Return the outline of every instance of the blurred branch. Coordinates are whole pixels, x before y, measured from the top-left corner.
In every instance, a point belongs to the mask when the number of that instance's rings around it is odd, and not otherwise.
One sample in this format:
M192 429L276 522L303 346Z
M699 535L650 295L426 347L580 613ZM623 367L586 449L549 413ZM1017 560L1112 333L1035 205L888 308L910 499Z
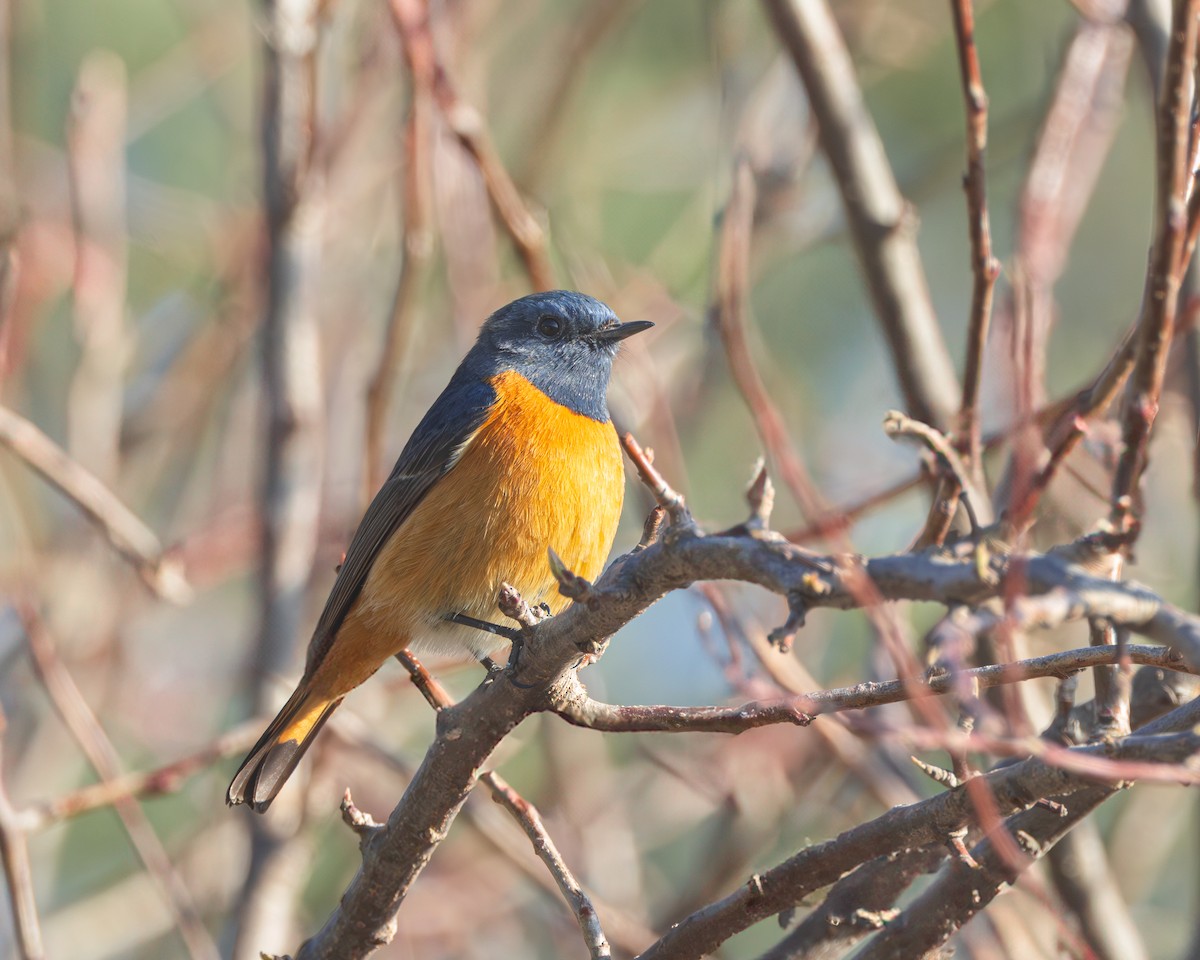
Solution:
M496 149L481 113L461 97L438 56L429 27L429 10L426 0L390 0L392 12L410 63L426 63L432 66L434 98L446 123L478 167L498 215L516 248L534 290L547 290L554 287L553 271L548 255L545 233L527 207Z
M38 830L85 813L112 805L125 798L144 798L172 793L179 789L185 781L199 771L209 768L217 761L246 751L257 739L262 727L261 719L254 718L219 737L211 743L189 755L153 770L126 773L29 806L21 811L20 820L26 831Z
M556 150L566 115L566 110L585 75L587 62L601 45L631 16L644 0L607 0L603 3L588 5L572 22L569 35L561 47L556 47L548 65L556 73L542 84L550 98L536 120L536 127L527 137L528 147L518 179L527 189L536 190L548 167L556 159Z
M1174 3L1165 82L1157 113L1155 238L1151 252L1147 291L1138 325L1136 352L1122 423L1124 445L1114 477L1110 522L1118 529L1127 529L1136 523L1134 497L1146 460L1150 432L1157 414L1167 358L1174 330L1179 291L1186 265L1183 259L1187 231L1186 206L1191 171L1188 167L1197 37L1197 16L1200 11L1200 0L1178 0Z
M317 68L323 6L321 0L264 0L262 6L264 71L261 110L264 210L267 233L266 300L262 339L262 382L266 432L261 495L262 547L259 594L261 620L250 681L255 713L271 713L274 695L271 677L287 671L301 627L306 587L316 555L324 456L322 374L315 284L320 272L324 194L321 167L312 161L318 121L319 78ZM300 813L288 819L252 819L250 863L237 907L235 957L257 957L263 944L286 941L292 934L295 890L300 878L290 847L297 843Z
M734 380L749 410L759 436L806 521L815 522L827 516L829 512L790 436L781 413L766 387L752 357L746 332L746 303L749 287L749 259L756 202L755 175L747 156L741 156L735 161L731 191L721 219L714 297L711 315L721 339Z
M915 218L900 193L877 131L864 103L845 44L825 0L764 0L768 16L800 75L819 125L820 140L839 188L850 230L892 357L909 414L944 431L951 427L961 391L933 310L915 236Z
M165 553L156 536L94 475L74 460L33 424L8 408L0 406L0 444L8 449L78 506L100 530L115 550L136 569L143 580L160 598L179 604L190 602L191 590L176 560Z
M1117 877L1110 864L1099 829L1091 820L1079 824L1049 851L1049 863L1056 891L1079 922L1083 937L1098 960L1146 960L1148 953L1120 889Z
M54 644L40 618L27 606L18 607L35 670L56 710L101 780L107 783L121 777L119 755L58 655ZM113 797L112 803L136 851L170 909L190 957L218 960L219 952L200 916L190 891L173 864L153 826L134 797L126 794Z
M368 386L366 401L365 461L363 474L364 502L368 501L384 478L384 433L396 376L410 343L416 306L416 297L432 257L434 240L431 227L430 175L431 155L432 64L411 59L416 51L406 44L413 86L404 133L404 159L402 181L403 229L403 258L378 363Z
M0 855L7 885L16 941L16 956L22 960L44 960L45 955L32 880L26 832L20 822L18 813L12 806L2 776L0 776ZM3 738L7 731L7 720L0 706L0 757L2 757Z
M73 285L76 335L80 345L80 360L69 390L68 447L75 459L110 484L117 476L123 406L124 374L132 346L125 322L127 266L125 160L127 89L124 62L113 53L101 52L90 54L83 62L73 96L67 135L67 157L75 235L75 259Z
M967 123L966 151L967 167L964 183L967 198L972 270L974 275L971 308L968 325L968 342L958 429L959 441L975 480L982 484L981 441L979 410L979 393L995 284L1000 272L1000 264L993 255L987 204L984 158L988 131L988 100L983 84L975 38L973 0L951 0Z
M1044 378L1043 367L1053 315L1053 289L1063 273L1071 246L1112 144L1124 111L1124 84L1131 54L1131 40L1120 23L1083 19L1068 43L1020 194L1012 274L1014 288L1002 317L1009 324L1008 337L1015 351L1019 339L1016 318L1023 313L1029 345L1028 393L1038 403ZM1059 468L1084 435L1087 419L1104 411L1125 381L1132 355L1128 340L1117 350L1097 380L1041 424L1049 455L1033 476L1018 475L1016 450L1006 466L1006 474L997 491L997 510L1010 509L1014 529L1023 529ZM1025 308L1018 311L1015 298L1020 297Z

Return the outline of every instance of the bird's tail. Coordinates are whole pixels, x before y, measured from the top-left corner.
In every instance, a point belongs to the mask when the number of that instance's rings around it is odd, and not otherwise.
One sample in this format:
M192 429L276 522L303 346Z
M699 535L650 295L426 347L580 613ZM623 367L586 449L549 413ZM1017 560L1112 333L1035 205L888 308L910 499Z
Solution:
M341 697L331 700L316 695L303 681L283 707L238 769L227 791L227 803L231 805L247 803L258 813L265 811L291 774L329 716L341 701Z

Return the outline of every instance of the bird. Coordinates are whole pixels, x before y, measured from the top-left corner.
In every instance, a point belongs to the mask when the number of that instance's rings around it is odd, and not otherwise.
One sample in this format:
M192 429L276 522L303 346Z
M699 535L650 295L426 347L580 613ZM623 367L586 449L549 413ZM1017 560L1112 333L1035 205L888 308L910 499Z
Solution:
M369 678L385 661L404 649L485 656L504 640L460 621L486 620L495 608L501 583L513 584L528 603L559 613L569 602L557 592L547 553L552 549L572 571L592 580L601 572L614 540L625 493L620 445L607 408L607 388L620 342L654 325L647 320L621 322L609 306L583 293L559 290L525 296L497 310L482 324L476 341L407 441L392 471L364 513L347 550L309 644L303 674L295 690L242 763L227 790L227 804L247 804L260 814L268 808L325 722L349 692Z

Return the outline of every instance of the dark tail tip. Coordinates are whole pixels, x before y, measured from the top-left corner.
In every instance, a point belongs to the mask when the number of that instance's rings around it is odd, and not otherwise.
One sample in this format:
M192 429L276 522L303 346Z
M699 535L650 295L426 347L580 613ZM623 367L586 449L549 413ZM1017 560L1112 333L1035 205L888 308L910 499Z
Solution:
M285 727L290 710L287 706L269 727L238 769L227 791L226 802L229 807L246 803L257 813L264 813L280 791L325 722L339 703L340 698L326 707L317 721L300 741L293 738L279 741L280 728Z

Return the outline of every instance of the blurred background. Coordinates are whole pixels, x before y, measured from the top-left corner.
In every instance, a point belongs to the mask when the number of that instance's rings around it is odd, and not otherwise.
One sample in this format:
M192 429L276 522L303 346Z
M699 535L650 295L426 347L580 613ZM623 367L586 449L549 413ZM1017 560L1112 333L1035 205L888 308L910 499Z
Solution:
M918 455L883 436L883 412L904 406L800 84L759 5L711 0L433 0L428 27L459 112L426 102L413 121L414 87L392 8L374 0L322 1L315 40L313 107L296 125L310 139L298 214L274 232L263 215L265 41L280 34L271 8L226 0L7 0L0 113L0 215L8 249L0 308L0 399L109 487L164 545L163 563L130 565L77 509L16 456L0 451L0 692L5 790L17 811L43 811L29 834L31 873L48 956L77 960L282 954L322 924L358 863L357 843L337 815L343 789L382 820L432 737L432 713L394 663L352 697L320 743L306 781L291 785L264 825L223 804L224 788L258 721L282 701L364 502L492 309L531 290L531 277L460 134L477 123L519 192L555 285L585 290L656 329L630 342L617 366L611 405L710 529L744 518L743 490L762 448L710 321L717 239L736 156L750 154L759 180L748 293L752 352L820 491L831 505L851 505L917 473ZM984 379L985 435L1010 423L1014 250L1050 285L1043 398L1062 397L1095 375L1138 312L1150 234L1153 190L1153 98L1146 44L1099 7L1041 0L979 3L977 37L991 109L987 180L996 254L1005 263ZM567 861L599 902L618 953L801 847L937 787L849 730L761 729L739 737L604 736L536 717L501 747L497 768L541 810ZM934 308L961 375L971 283L964 195L963 103L948 5L934 0L841 0L833 5L902 191L912 204ZM405 906L388 958L581 956L578 934L516 828L486 797L475 796ZM673 594L623 631L584 679L595 696L617 703L717 703L777 690L753 650L787 614L777 597L734 587ZM1140 787L1102 809L1098 826L1149 957L1181 957L1197 922L1195 802L1175 789ZM288 335L304 414L297 428L311 530L285 543L291 578L264 641L260 538L266 437L263 328L280 241L288 245L299 333ZM1133 575L1188 610L1197 606L1193 370L1173 369L1147 481L1148 516ZM829 687L891 674L861 614L816 612L780 672ZM1050 903L1018 885L959 938L962 956L1079 956ZM1105 514L1107 442L1099 429L1043 505L1047 542L1084 530ZM154 769L206 749L229 730L229 739L141 804L76 811L53 803L104 776ZM928 493L914 488L855 518L853 548L871 554L904 550L923 524ZM1044 126L1072 56L1093 85L1075 95L1078 130ZM722 957L755 957L781 936L773 920L732 940ZM649 501L631 484L618 551L635 543ZM459 696L480 680L477 665L430 664ZM1030 210L1038 188L1058 203L1049 241ZM1031 160L1044 148L1061 162L1050 187L1031 181ZM797 505L781 491L774 525L787 532L804 527ZM1087 643L1082 627L1034 640L1036 652ZM938 611L902 608L917 637ZM16 954L8 911L1 910L0 952ZM993 480L1003 471L1003 445L987 464ZM377 398L373 460L368 396Z

